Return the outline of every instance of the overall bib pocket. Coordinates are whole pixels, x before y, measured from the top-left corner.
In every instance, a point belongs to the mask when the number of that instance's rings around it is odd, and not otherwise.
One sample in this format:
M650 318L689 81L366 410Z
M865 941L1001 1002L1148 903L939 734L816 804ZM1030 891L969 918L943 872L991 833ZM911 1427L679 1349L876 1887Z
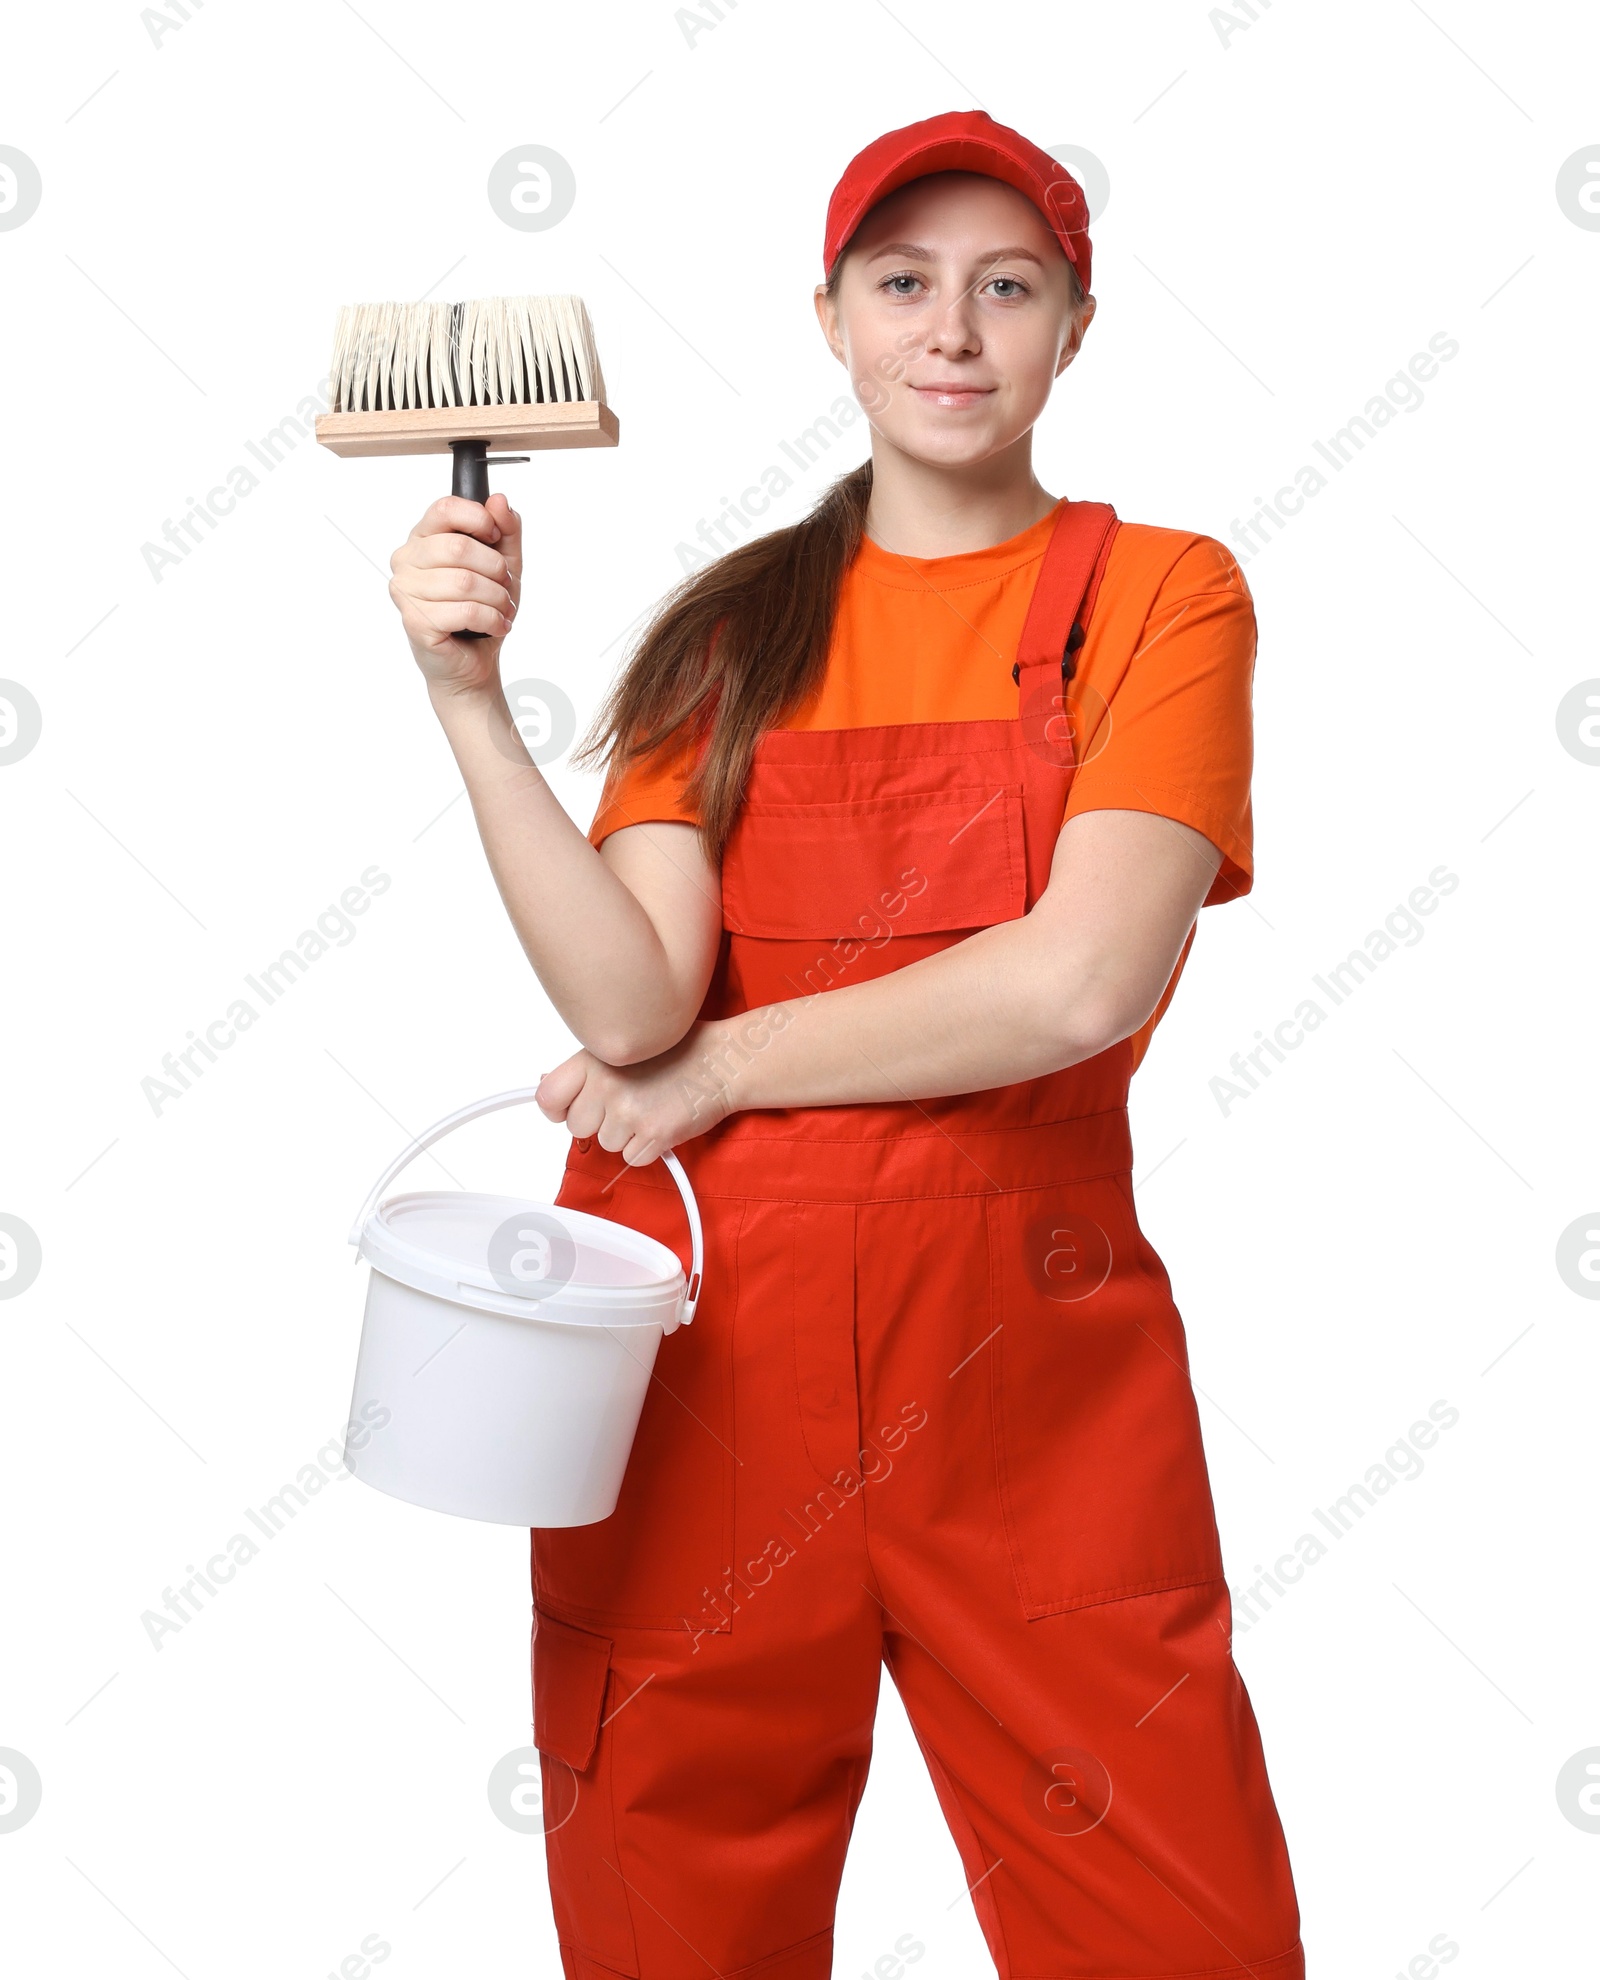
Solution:
M1199 1422L1188 1372L1183 1326L1159 1260L1139 1230L1124 1177L1002 1192L988 1200L994 1438L1001 1505L1019 1598L1029 1619L1214 1579L1223 1572Z
M1021 916L1027 903L1022 791L1015 783L970 783L921 792L801 804L748 801L723 857L722 872L724 925L734 934L767 939L868 939L979 928Z

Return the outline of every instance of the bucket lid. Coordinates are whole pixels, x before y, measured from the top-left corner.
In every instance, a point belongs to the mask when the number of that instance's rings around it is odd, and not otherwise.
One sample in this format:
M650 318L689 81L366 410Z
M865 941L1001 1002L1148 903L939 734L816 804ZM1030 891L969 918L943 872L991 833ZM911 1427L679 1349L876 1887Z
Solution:
M468 1192L437 1191L400 1194L375 1207L362 1227L358 1252L385 1276L422 1291L482 1310L573 1325L629 1326L654 1324L672 1332L680 1317L685 1280L680 1260L667 1246L630 1227L583 1212L515 1197Z

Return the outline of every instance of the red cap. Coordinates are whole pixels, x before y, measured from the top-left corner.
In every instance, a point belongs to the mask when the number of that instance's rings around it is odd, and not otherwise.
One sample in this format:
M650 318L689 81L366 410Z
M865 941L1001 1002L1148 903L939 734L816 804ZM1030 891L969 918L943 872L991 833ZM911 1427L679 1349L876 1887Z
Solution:
M1086 295L1090 289L1091 250L1087 202L1081 186L1053 156L981 110L948 112L882 135L855 156L845 170L829 199L824 240L824 279L871 205L909 181L938 171L959 169L991 176L1019 190L1036 205L1074 265Z

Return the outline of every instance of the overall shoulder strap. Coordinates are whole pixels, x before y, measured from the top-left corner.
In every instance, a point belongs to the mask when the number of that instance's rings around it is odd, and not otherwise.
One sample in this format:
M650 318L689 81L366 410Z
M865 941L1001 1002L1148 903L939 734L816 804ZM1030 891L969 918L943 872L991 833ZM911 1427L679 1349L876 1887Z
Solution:
M1111 504L1090 502L1063 504L1044 556L1021 635L1013 678L1020 680L1023 670L1045 663L1060 667L1063 676L1072 673L1070 654L1081 644L1119 522Z

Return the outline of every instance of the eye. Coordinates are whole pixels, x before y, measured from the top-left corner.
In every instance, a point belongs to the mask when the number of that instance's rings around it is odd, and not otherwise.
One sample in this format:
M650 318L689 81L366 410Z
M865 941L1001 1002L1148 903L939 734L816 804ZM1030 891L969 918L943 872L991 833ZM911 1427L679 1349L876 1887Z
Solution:
M887 278L879 287L896 296L905 296L909 294L908 290L893 286L900 283L917 283L921 278L908 271L902 271Z
M998 290L1004 288L1008 293L998 295L999 300L1006 301L1016 299L1028 293L1026 286L1018 278L1006 277L992 278L992 285Z

